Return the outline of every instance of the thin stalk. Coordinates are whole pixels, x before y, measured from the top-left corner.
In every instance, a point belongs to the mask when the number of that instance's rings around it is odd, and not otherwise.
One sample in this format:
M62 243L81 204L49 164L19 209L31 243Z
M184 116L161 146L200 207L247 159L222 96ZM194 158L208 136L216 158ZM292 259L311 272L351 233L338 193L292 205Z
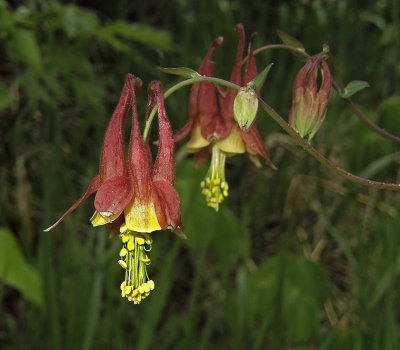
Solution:
M289 125L274 109L261 99L259 99L260 104L263 109L293 138L302 146L302 148L315 158L318 161L323 164L331 170L349 180L366 186L382 189L400 191L400 185L391 183L380 182L366 179L355 175L339 167L334 164L320 153L308 142L304 139L292 128Z
M398 137L381 128L378 126L363 114L356 104L349 98L343 98L349 106L361 120L363 122L369 127L376 132L386 138L396 143L400 143L400 137ZM283 44L273 44L271 45L267 45L254 50L254 55L255 55L261 52L273 49L282 49L287 50L305 57L310 57L310 55L305 51L301 49L298 49L292 46ZM332 81L334 88L339 92L339 96L344 90L344 83L342 75L336 60L332 53L328 52L327 54L331 61L337 76L338 82ZM243 61L243 65L247 61L247 57Z
M197 77L185 80L175 85L169 89L164 93L164 99L166 99L175 92L181 88L195 83L208 82L212 82L232 89L239 90L240 88L239 86L230 82L217 78L202 76L201 77ZM143 139L145 143L150 129L150 127L152 122L157 111L157 106L154 106L151 112L147 121L145 127L143 134Z
M273 44L269 45L266 45L254 50L254 55L255 55L261 52L273 49L282 49L290 51L297 54L301 55L305 57L310 57L310 55L303 49L299 49L289 45L283 44ZM247 60L247 56L243 61L244 64Z
M311 155L318 161L323 164L331 170L349 180L363 185L380 189L400 191L400 184L380 182L366 179L355 175L339 167L334 164L315 149L292 128L289 125L275 110L259 97L260 105L275 121ZM195 83L204 82L210 82L237 90L241 87L237 85L219 78L207 77L197 77L185 80L175 85L166 91L164 95L165 99L181 88ZM151 123L154 118L157 109L155 105L147 121L143 137L144 141L147 138Z
M400 137L398 137L381 128L369 119L350 98L346 98L344 99L349 106L354 112L361 120L363 122L374 131L388 139L396 143L400 143ZM339 92L341 91L339 86L338 85L335 81L333 81L333 85L335 89Z

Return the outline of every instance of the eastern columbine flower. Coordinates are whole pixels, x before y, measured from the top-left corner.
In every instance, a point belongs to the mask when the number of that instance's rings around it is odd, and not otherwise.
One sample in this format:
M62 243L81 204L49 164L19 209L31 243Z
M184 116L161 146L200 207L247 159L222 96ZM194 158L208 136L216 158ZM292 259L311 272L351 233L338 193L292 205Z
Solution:
M326 114L328 105L332 82L331 75L328 66L322 58L318 56L310 59L300 70L295 79L293 91L292 106L289 115L289 125L299 133L301 137L307 137L310 141L321 126ZM318 90L317 78L319 71L321 74L321 82Z
M146 297L154 287L154 282L148 278L146 267L150 262L147 253L151 248L152 241L149 233L158 230L169 228L182 237L185 237L180 217L180 201L179 196L173 186L175 179L174 144L172 130L166 114L161 84L157 82L151 83L149 87L149 103L147 111L147 117L149 115L155 100L158 108L159 138L158 153L152 170L151 154L148 142L144 143L140 133L136 107L135 91L141 84L140 80L128 74L120 101L107 129L105 137L100 167L100 174L95 177L84 196L76 203L52 226L47 231L51 229L57 225L91 194L97 191L95 199L95 212L90 220L93 226L106 225L113 234L119 231L123 246L121 250L119 263L125 270L125 279L121 286L122 296L137 303ZM131 105L133 119L128 161L127 166L123 146L123 125L128 110Z
M267 165L274 166L270 161L268 152L258 132L255 121L247 131L241 130L239 126L234 119L233 106L237 91L229 88L226 92L211 83L206 82L194 84L191 91L189 105L189 121L175 136L176 142L182 139L192 130L191 138L186 145L186 151L194 154L195 164L200 165L207 161L211 153L211 164L205 180L201 182L202 192L206 197L208 205L218 210L219 205L228 194L228 185L225 179L225 157L245 152L257 166L261 165L258 159L258 155L263 157ZM239 37L239 42L235 61L230 81L240 86L244 86L258 75L253 51L252 40L248 48L248 57L243 78L241 78L241 69L245 40L245 33L242 24L237 24L235 29ZM223 37L219 37L214 40L197 72L202 75L212 77L214 73L214 62L210 60L212 54L215 48L221 45L223 41ZM219 94L217 97L217 89Z

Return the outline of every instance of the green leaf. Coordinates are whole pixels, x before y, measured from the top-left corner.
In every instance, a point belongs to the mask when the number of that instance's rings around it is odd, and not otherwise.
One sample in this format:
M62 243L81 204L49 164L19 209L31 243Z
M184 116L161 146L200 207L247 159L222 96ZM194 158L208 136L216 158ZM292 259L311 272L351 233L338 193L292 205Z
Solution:
M26 261L22 253L17 241L11 232L5 228L0 228L0 277L4 282L4 283L16 288L30 301L42 307L44 300L43 301L42 281L41 277L35 268Z
M303 44L297 39L279 30L277 30L277 34L284 44L294 47L303 51L305 51Z
M13 101L13 99L10 95L7 86L2 83L0 83L0 109L8 107Z
M38 73L42 68L40 49L35 36L32 31L27 30L18 28L13 33L11 39L8 44L8 48L9 52L13 57L15 59L23 62Z
M368 82L355 80L348 83L344 90L344 92L339 95L344 98L348 98L350 97L359 91L366 88L370 86Z
M270 63L264 70L255 77L252 81L247 84L248 87L254 87L254 88L258 93L260 91L264 83L271 68L273 64L274 63Z
M201 77L201 75L197 72L194 70L189 68L183 67L179 67L175 68L159 68L160 71L164 73L176 75L181 76L185 78L192 78Z

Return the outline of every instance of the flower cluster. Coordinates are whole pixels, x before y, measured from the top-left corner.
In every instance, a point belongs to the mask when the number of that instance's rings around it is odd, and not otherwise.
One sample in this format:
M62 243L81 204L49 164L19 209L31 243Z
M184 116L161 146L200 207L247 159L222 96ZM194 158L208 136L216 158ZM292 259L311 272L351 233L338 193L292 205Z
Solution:
M227 156L245 153L257 166L261 166L258 156L264 157L266 164L273 167L267 150L259 133L255 122L246 130L242 130L234 119L234 101L238 91L230 88L225 91L208 82L194 84L191 90L189 105L189 121L175 136L175 141L181 141L191 130L191 137L185 147L186 151L194 154L195 164L200 165L204 163L211 157L211 164L205 180L201 182L202 192L206 197L208 205L218 210L219 205L228 194L228 185L225 178L225 160ZM230 82L240 86L245 86L258 75L253 50L253 43L251 39L248 48L248 58L243 77L241 75L241 70L245 41L245 34L243 25L239 24L234 28L239 37L239 42ZM214 49L221 45L223 41L223 37L217 37L211 45L198 71L203 76L212 77L214 73L214 62L210 60Z
M175 175L174 146L173 133L164 106L164 100L161 83L153 81L148 87L149 99L146 121L155 103L158 109L159 138L158 153L153 166L148 141L144 142L140 133L137 113L135 91L143 85L139 79L128 73L119 102L108 126L105 136L100 165L100 173L94 177L85 194L53 225L45 231L51 230L62 221L86 199L92 194L96 192L94 205L96 210L90 220L93 226L106 225L112 235L120 234L123 247L120 252L119 264L125 269L125 279L121 286L122 296L138 303L147 296L154 287L154 283L148 276L146 267L150 262L147 252L151 249L152 241L148 233L168 228L172 230L180 236L185 237L180 216L180 198L174 187ZM132 127L128 159L126 160L124 149L124 125L127 113L132 106Z

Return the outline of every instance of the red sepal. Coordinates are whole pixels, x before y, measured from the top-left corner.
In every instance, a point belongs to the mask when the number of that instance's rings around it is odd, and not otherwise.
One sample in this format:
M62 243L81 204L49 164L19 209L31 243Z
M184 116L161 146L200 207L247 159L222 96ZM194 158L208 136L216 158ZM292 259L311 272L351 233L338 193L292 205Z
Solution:
M157 181L153 183L153 201L158 221L162 229L171 229L175 233L181 237L186 239L187 238L184 232L183 226L181 221L180 212L181 205L179 196L177 192L172 185L164 181Z
M94 204L97 211L101 213L104 212L115 214L122 212L124 208L128 205L132 198L134 194L134 190L129 178L126 176L116 176L112 178L107 180L101 185L96 194Z
M66 211L61 217L58 221L48 228L44 230L46 233L55 227L60 223L69 215L85 200L91 195L95 192L97 191L100 186L100 176L96 175L92 180L87 190L83 196Z

